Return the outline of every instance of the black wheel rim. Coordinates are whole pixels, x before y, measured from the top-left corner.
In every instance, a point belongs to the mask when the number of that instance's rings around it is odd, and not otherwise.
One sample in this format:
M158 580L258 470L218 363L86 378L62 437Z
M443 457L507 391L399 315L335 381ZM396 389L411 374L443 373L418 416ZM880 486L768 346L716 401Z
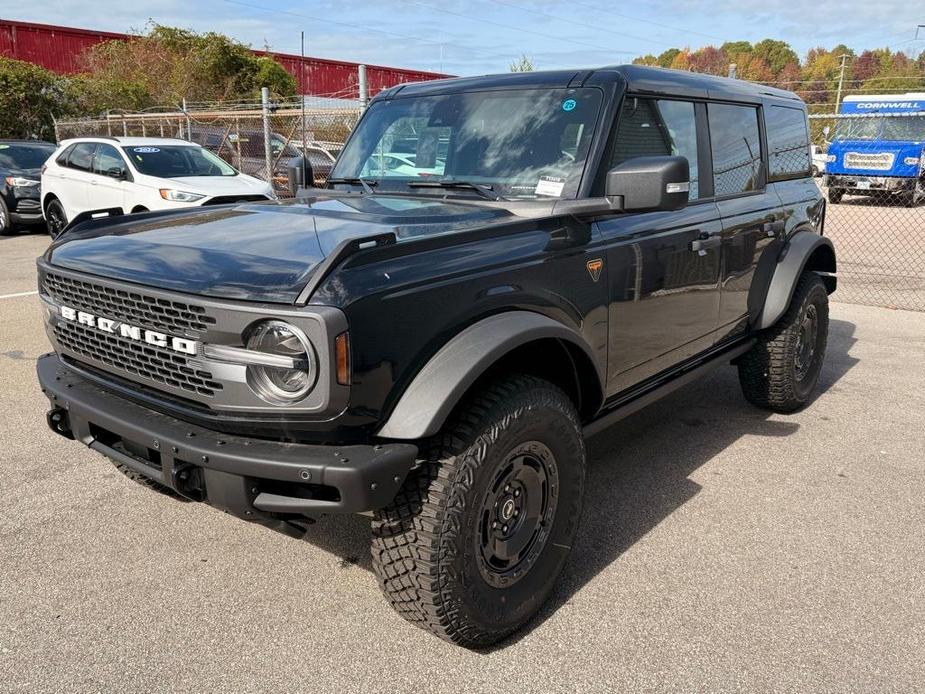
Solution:
M47 214L48 218L47 223L50 235L55 238L61 233L66 223L64 219L63 214L60 210L57 205L51 205L48 209Z
M491 586L507 587L524 577L542 552L551 531L558 499L558 473L555 458L547 445L537 441L530 441L519 445L506 456L504 463L498 466L480 509L478 527L479 567L483 577Z
M815 305L811 304L806 308L799 330L795 352L795 373L797 380L801 381L807 376L813 364L816 351L818 328L818 315Z

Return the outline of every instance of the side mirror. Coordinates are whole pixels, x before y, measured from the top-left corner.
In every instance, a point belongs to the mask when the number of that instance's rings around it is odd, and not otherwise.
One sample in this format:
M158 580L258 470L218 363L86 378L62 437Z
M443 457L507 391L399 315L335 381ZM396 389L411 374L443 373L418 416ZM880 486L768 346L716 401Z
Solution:
M676 156L633 157L607 172L605 184L605 197L609 199L614 207L626 211L652 211L661 210L668 211L682 209L688 203L690 183L689 163L685 157Z
M311 163L306 155L292 158L288 161L287 168L288 184L290 193L295 197L298 193L298 189L306 187L314 187L314 175Z
M106 175L110 177L118 180L122 180L126 177L126 173L124 168L120 167L113 167L107 170Z

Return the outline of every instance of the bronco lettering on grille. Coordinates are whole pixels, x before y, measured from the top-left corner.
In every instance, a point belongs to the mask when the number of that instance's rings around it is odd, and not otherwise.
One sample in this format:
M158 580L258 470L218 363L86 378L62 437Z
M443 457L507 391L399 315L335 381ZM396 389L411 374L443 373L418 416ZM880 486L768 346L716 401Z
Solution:
M60 314L64 319L94 328L100 331L136 341L141 341L156 347L171 349L177 352L189 355L197 355L199 350L199 345L198 341L173 336L99 316L62 305L60 309Z

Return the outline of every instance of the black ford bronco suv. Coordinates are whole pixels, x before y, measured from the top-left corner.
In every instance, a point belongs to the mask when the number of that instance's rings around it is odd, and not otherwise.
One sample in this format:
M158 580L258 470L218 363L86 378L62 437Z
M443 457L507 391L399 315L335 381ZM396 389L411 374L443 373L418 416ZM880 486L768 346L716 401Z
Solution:
M324 189L304 188L295 201L253 203L89 221L67 230L38 262L39 285L52 352L38 360L38 378L51 403L49 426L111 458L126 474L152 487L209 503L245 519L293 530L326 513L372 513L374 570L389 601L403 617L453 642L476 648L500 640L525 623L547 597L574 542L582 506L586 437L723 363L736 363L746 400L762 408L789 413L808 403L819 376L827 340L828 296L836 287L834 248L822 232L826 205L812 179L805 105L792 93L737 81L645 67L628 66L447 80L393 87L374 98L339 157Z

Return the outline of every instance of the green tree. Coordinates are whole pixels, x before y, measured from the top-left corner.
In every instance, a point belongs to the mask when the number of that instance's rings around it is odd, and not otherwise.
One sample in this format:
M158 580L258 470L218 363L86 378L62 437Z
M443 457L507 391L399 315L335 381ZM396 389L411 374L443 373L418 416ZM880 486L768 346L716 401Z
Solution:
M523 54L521 57L510 64L509 68L511 73L520 72L533 72L535 68L532 59Z
M794 64L799 65L799 58L787 42L771 39L765 39L753 45L752 51L752 55L763 60L767 65L770 70L775 76L779 73L789 64Z
M175 106L183 100L200 101L234 99L259 99L260 87L268 87L275 98L295 95L297 87L295 79L269 55L257 56L245 45L213 31L202 34L179 28L150 24L146 33L127 41L119 40L104 42L90 48L83 56L85 71L75 82L75 92L84 113L96 113L112 109L136 110L150 106Z
M679 54L681 53L681 50L677 48L670 48L663 52L658 56L656 64L661 67L670 68Z
M20 139L54 139L54 118L70 114L71 106L66 80L36 65L26 62L0 57L0 137Z

